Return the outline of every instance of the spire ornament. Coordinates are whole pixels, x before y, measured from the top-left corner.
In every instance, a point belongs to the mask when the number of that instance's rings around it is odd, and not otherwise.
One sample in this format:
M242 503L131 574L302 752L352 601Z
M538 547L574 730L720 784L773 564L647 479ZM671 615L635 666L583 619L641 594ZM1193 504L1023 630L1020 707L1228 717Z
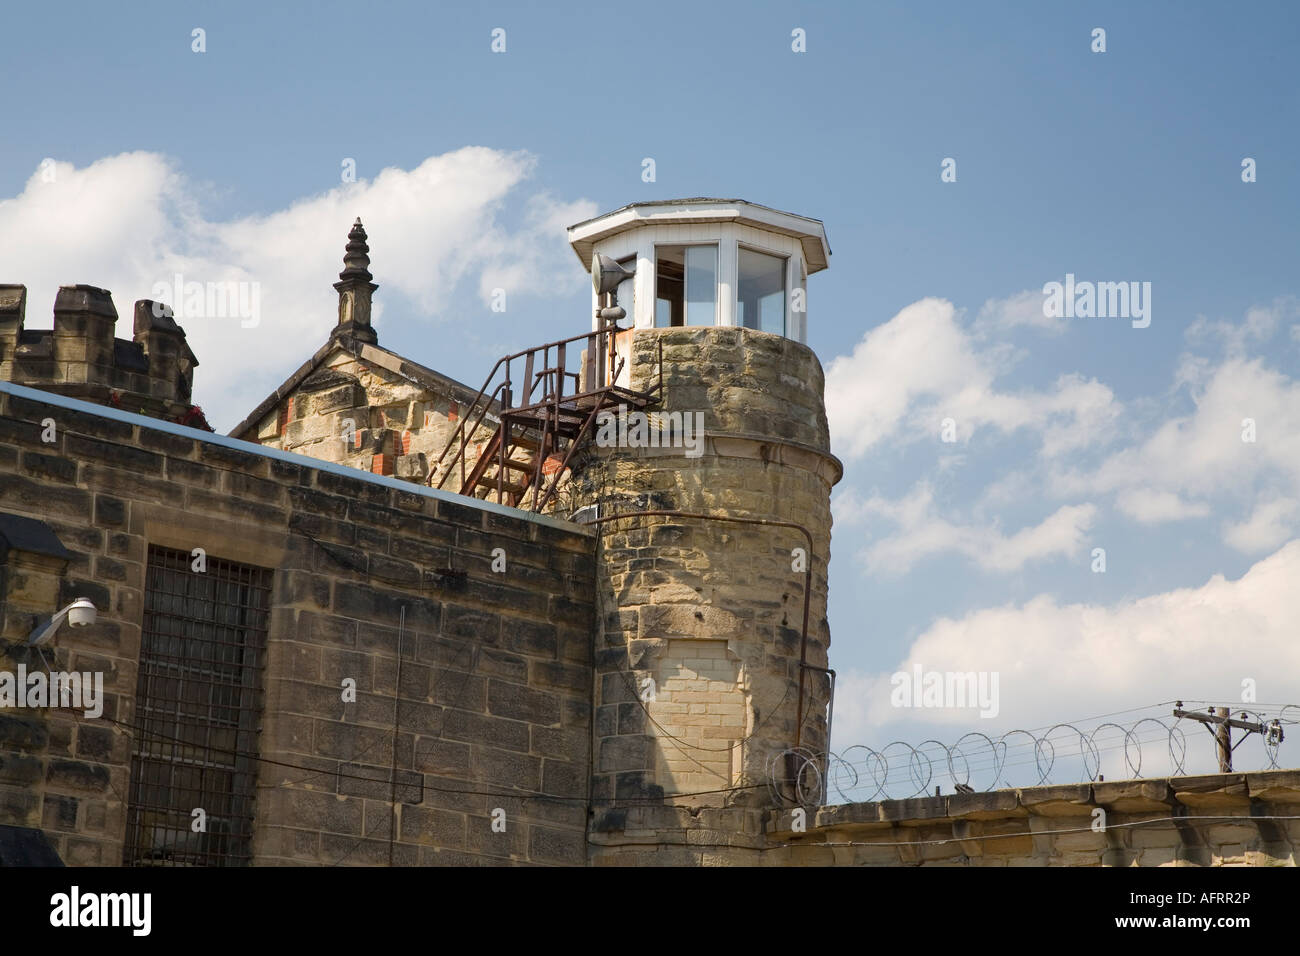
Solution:
M349 233L344 258L344 268L334 286L339 295L338 322L331 337L347 336L361 342L377 345L377 336L371 325L372 294L378 289L369 270L370 262L366 232L359 216Z

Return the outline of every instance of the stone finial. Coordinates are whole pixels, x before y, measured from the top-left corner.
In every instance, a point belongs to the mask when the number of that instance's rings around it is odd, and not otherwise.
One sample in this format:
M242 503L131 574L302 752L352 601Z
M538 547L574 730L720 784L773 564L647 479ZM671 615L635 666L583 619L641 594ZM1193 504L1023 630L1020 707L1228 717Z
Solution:
M370 260L366 233L359 216L348 234L348 242L346 246L344 259L345 269L340 274L340 279L359 278L369 282L373 277L369 271Z
M358 216L349 234L344 257L344 269L339 275L340 281L333 285L339 295L338 322L332 334L336 337L346 335L359 341L376 345L378 337L371 326L371 312L372 296L378 287L373 281L369 268L370 263L366 232Z

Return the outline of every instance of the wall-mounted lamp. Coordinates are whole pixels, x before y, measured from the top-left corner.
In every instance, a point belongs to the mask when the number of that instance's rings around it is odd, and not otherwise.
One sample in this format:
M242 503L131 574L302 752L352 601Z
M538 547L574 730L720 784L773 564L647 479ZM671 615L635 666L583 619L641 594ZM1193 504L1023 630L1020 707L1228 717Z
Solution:
M94 604L87 598L82 597L77 599L69 605L56 613L49 621L33 630L26 641L29 646L38 646L47 642L51 639L66 619L72 627L82 627L94 624L97 618L97 610Z

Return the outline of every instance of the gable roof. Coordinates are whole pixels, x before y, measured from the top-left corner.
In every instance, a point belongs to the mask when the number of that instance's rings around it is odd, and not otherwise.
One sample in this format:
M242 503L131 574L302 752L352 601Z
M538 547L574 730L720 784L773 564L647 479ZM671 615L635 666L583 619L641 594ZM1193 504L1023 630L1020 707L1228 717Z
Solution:
M344 351L361 360L385 369L427 389L446 395L463 404L473 403L479 392L460 382L381 347L344 334L334 334L302 365L228 433L229 437L239 438L255 428L267 414L301 386L318 370L327 357L337 349Z

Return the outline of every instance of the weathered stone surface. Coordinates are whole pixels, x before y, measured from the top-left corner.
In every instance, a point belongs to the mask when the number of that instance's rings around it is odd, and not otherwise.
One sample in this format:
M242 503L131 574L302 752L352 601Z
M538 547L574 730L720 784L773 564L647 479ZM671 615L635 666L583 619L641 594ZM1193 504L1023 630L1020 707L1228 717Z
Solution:
M399 826L396 860L414 863L433 840L466 853L463 813L492 811L477 790L537 792L546 786L585 796L589 775L590 626L594 616L590 587L567 591L563 575L590 560L594 539L586 532L535 539L530 521L493 515L493 535L484 535L485 515L474 503L444 507L414 491L395 509L392 489L320 472L311 467L165 433L23 400L19 410L34 417L31 450L0 460L0 507L54 523L69 554L67 573L37 594L35 577L12 563L0 581L11 608L28 599L43 607L85 595L100 609L96 626L61 631L58 646L80 665L105 673L105 716L118 714L120 693L133 705L149 545L205 549L208 556L273 569L260 752L278 768L258 794L254 826L257 863L387 863L387 839L369 840L371 829L388 827L395 741L398 801L410 822ZM20 823L42 818L77 835L79 859L121 860L125 804L107 796L128 790L130 739L101 724L0 714L0 816ZM511 811L513 856L518 862L571 862L586 856L582 809L524 804ZM513 578L491 570L489 545L505 546L522 573ZM450 567L469 569L430 599L427 573ZM41 444L37 424L47 416L60 423L59 445ZM332 833L353 844L367 836L355 852L324 838ZM557 623L566 629L566 654L560 657ZM355 699L344 700L345 680L355 681ZM98 801L78 816L71 808L86 800ZM565 591L555 605L543 590ZM397 663L398 635L402 627L402 665ZM530 841L530 820L543 827Z
M13 561L0 574L4 636L21 640L36 609L85 595L100 609L96 626L62 631L56 648L71 664L104 673L106 717L132 725L152 547L203 548L210 558L270 570L259 734L254 864L382 865L516 863L559 865L1294 865L1300 826L1276 819L1300 806L1300 778L1293 772L1036 788L808 809L804 833L788 809L774 812L765 777L768 758L794 741L818 754L825 743L826 675L807 671L801 727L791 689L805 644L800 629L807 599L809 663L827 665L826 572L830 540L829 491L840 471L828 448L820 366L810 351L788 340L735 328L688 328L631 335L631 380L644 386L665 344L667 396L655 414L702 411L707 431L698 458L678 448L608 449L577 466L570 495L721 517L753 516L767 523L675 516L628 519L593 529L559 526L432 495L419 482L465 410L454 387L419 381L383 350L344 345L319 355L323 371L278 396L248 428L260 444L370 470L374 454L393 458L402 485L368 474L321 470L308 457L274 458L256 444L230 448L195 432L182 434L0 393L0 508L49 521L70 553L65 570L37 574ZM0 715L0 820L47 827L70 863L113 864L123 859L131 738L78 713ZM70 294L45 358L87 390L114 347L96 292ZM145 359L180 355L178 342L141 342ZM1090 829L1095 807L1107 810L1108 832ZM43 419L57 421L57 441L41 441Z
M787 845L780 855L765 853L763 865L820 865L819 849L834 848L834 865L896 866L901 865L1130 866L1295 865L1300 827L1285 829L1268 818L1292 811L1300 791L1300 771L1273 771L1250 775L1251 797L1241 806L1244 781L1240 774L1029 788L986 793L824 807L809 815L805 833L793 831L791 810L772 813L766 823L768 840ZM1167 793L1187 794L1207 805L1224 805L1224 818L1207 821L1179 818L1176 808L1153 799ZM1104 831L1093 830L1096 808L1106 810ZM1117 803L1137 809L1116 810ZM1092 796L1096 790L1110 803Z

